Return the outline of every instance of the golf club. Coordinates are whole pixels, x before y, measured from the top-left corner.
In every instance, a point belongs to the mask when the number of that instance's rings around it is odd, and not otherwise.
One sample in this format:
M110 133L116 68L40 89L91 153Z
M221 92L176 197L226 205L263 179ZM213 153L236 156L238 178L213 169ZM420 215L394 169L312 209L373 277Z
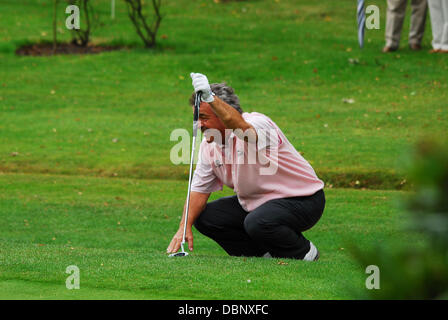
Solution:
M195 147L197 133L198 125L199 112L201 99L201 93L200 91L195 94L194 116L193 123L193 134L190 164L189 173L188 190L187 195L186 208L184 224L183 236L181 244L181 252L174 253L169 255L169 257L183 257L188 255L188 252L185 252L184 247L188 217L191 188L192 175L193 171L193 167Z

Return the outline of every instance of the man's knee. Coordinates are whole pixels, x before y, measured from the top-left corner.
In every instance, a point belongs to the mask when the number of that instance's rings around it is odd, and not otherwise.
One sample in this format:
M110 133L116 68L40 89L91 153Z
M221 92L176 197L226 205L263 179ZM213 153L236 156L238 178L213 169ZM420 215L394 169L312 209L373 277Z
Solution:
M207 204L206 208L202 211L194 223L195 228L201 233L207 236L209 236L217 231L217 222L214 218L213 210L213 206L211 206Z
M265 220L261 217L255 214L250 213L252 214L248 214L244 221L244 228L246 232L250 237L254 239L258 239L263 238L266 234L272 227L269 222Z
M209 224L205 215L204 216L205 209L198 217L194 223L194 227L200 232L204 234L205 233L206 233L209 228Z

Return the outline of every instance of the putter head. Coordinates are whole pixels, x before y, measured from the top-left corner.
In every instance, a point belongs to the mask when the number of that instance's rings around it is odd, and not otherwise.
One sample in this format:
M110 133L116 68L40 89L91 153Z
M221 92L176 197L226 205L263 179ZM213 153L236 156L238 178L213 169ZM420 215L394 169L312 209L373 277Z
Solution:
M186 252L178 252L176 253L171 254L167 257L183 257L188 255L188 253Z

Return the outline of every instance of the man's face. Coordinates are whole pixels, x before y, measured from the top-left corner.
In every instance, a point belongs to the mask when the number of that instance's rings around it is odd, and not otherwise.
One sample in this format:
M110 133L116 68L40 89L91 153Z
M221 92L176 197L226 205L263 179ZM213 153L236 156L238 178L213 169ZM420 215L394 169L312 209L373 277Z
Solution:
M224 140L224 136L226 127L220 119L216 115L212 110L209 104L205 102L201 102L200 106L199 121L200 128L203 134L207 129L214 129L218 130L221 134L222 139ZM205 134L208 144L209 143L213 142L215 137Z

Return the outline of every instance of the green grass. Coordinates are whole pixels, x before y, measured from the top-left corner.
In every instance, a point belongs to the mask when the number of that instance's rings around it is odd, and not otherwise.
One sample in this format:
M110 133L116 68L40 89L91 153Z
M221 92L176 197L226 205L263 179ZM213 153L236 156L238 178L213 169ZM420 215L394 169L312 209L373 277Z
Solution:
M418 243L414 234L403 231L404 213L394 206L394 199L405 193L395 190L406 187L403 155L414 142L425 136L446 137L448 119L446 110L448 61L445 55L428 55L431 38L429 20L421 52L411 52L406 46L409 18L405 22L401 50L392 54L382 54L386 6L384 1L368 1L381 9L381 30L367 30L365 48L361 51L357 46L355 4L353 0L292 1L280 0L241 1L217 4L211 0L180 0L164 2L163 17L156 49L144 50L128 19L123 1L117 1L117 19L109 20L109 0L94 1L100 22L93 34L93 43L126 45L125 50L85 56L19 57L13 53L20 44L51 40L52 0L4 0L0 12L0 242L0 298L89 299L343 299L359 297L354 291L364 289L365 271L350 255L348 247L355 242L362 250L380 243L396 242L407 245ZM321 222L306 234L321 249L322 257L316 264L290 260L228 257L218 245L195 232L195 253L184 259L168 259L164 251L177 228L186 193L188 166L170 163L170 150L178 141L169 141L170 133L177 128L191 129L191 110L187 104L192 90L189 72L203 72L213 82L225 81L235 88L244 110L261 112L271 117L327 184L327 208ZM67 290L65 268L73 263L81 269L81 290ZM60 6L58 40L67 42L71 37L64 26L64 9ZM213 195L213 200L232 191L227 190ZM342 189L338 187L368 188L381 190ZM344 103L342 99L355 99L353 104Z
M123 177L158 178L185 178L186 166L172 166L169 160L169 152L176 142L169 141L170 132L176 128L191 128L191 116L187 101L192 89L188 74L192 71L205 73L212 82L226 81L235 88L240 97L243 110L266 113L282 128L289 139L305 156L324 179L338 186L349 186L358 175L359 187L372 185L381 188L395 188L403 178L399 157L409 144L426 135L446 135L447 121L446 109L447 91L446 74L448 67L446 56L427 54L431 37L429 23L424 41L425 51L414 53L405 47L407 26L404 31L402 51L386 55L380 52L384 39L385 4L381 1L374 1L381 9L381 30L367 30L366 47L362 51L357 47L356 26L353 1L322 1L317 5L304 1L254 1L217 4L212 1L180 1L166 3L156 50L135 49L87 56L17 57L13 54L13 43L51 39L51 30L49 1L27 1L21 6L7 2L0 13L0 36L2 40L0 110L2 116L0 142L0 168L6 172L44 172L109 176L115 173ZM108 16L109 1L99 1L97 7L103 26L98 26L92 37L95 42L137 44L139 40L128 20L123 3L118 2L117 19L112 22ZM69 40L68 31L63 29L64 15L60 16L60 40ZM343 98L354 98L354 104L342 103ZM371 175L381 177L380 182L372 182ZM359 60L359 64L350 64L350 58Z
M305 235L319 246L322 256L316 264L286 259L243 258L230 257L214 242L195 231L195 249L187 258L169 259L164 251L176 229L180 216L186 185L175 181L95 178L47 175L5 174L0 176L0 204L1 208L0 243L1 260L0 267L0 298L87 299L337 299L357 298L351 290L363 288L365 279L364 269L351 258L349 247L353 242L362 247L396 239L408 244L416 239L401 229L399 222L404 215L389 204L401 193L394 191L369 191L336 189L327 191L327 207L322 220ZM69 265L79 266L81 278L80 290L65 289L66 269ZM213 199L231 192L227 190L213 195Z

